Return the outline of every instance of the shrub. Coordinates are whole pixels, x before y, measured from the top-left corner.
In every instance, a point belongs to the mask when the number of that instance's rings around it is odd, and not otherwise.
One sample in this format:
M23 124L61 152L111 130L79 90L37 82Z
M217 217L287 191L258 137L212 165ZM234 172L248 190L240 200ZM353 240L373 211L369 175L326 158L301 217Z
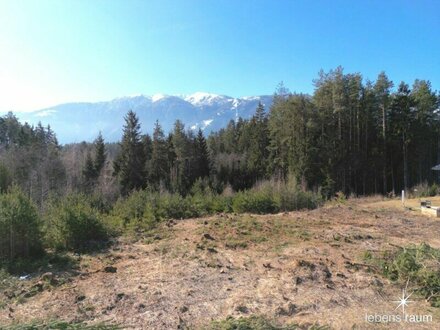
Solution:
M277 200L278 200L280 211L291 211L305 209L314 209L318 207L323 203L322 198L319 194L308 191L305 192L300 190L300 189L287 186L283 186L278 194Z
M233 198L232 196L222 195L214 195L213 198L212 204L213 212L223 212L228 213L232 212L233 208L232 207L233 202Z
M302 191L293 179L286 181L266 181L258 183L255 187L247 191L237 193L233 197L232 207L234 212L241 213L245 212L262 214L269 213L273 213L281 211L290 211L304 209L313 209L322 204L322 198L320 194L308 191Z
M220 212L255 213L259 214L274 213L280 211L288 211L302 209L312 209L317 207L321 204L322 200L319 194L311 192L303 192L292 182L285 182L267 181L261 182L255 187L246 191L235 193L229 189L220 195L213 192L209 187L206 181L198 180L192 190L192 195L182 196L178 194L151 192L147 190L133 191L128 197L118 200L113 209L106 218L107 223L117 232L132 231L144 231L154 229L161 220L180 219L205 216Z
M427 197L436 196L439 192L439 188L437 184L435 183L431 185L427 184L429 183L424 182L417 185L413 187L412 191L410 193L410 197L416 198Z
M159 211L160 219L180 219L193 217L197 216L197 213L192 206L190 201L190 197L185 198L178 194L163 194L160 196Z
M384 276L393 281L400 282L403 284L408 283L417 286L416 291L423 295L426 299L430 301L432 306L440 307L440 250L433 248L426 244L422 244L417 246L409 246L392 253L386 253L381 257L376 259L370 258L366 259L372 263L376 263L382 271Z
M27 257L42 253L41 242L41 223L35 206L30 199L23 194L18 188L14 188L8 193L0 194L0 258L11 260L18 257Z
M139 190L132 193L127 197L119 199L116 203L108 218L114 229L121 231L127 230L132 231L149 230L155 227L157 221L154 211L154 199L148 191Z
M194 183L190 191L191 195L201 195L210 194L213 192L212 191L209 184L209 180L205 178L198 178Z
M344 192L340 191L338 191L337 193L336 191L335 197L333 199L336 203L341 204L342 204L346 203L347 199L347 197Z
M206 216L211 214L215 212L214 196L209 193L208 193L204 195L200 194L197 194L189 198L189 202L193 211L193 216L201 217L202 216Z
M93 208L85 195L81 194L71 194L59 200L52 200L48 207L45 218L45 225L46 241L48 246L60 250L64 249L71 250L80 250L89 248L91 243L103 240L107 238L107 234L101 219L101 215L97 209Z
M239 192L234 196L232 206L234 212L241 213L258 213L256 214L274 213L280 209L274 199L273 194L268 191L259 191L251 190L249 191Z
M435 196L439 194L439 186L435 183L431 185L429 189L429 196Z

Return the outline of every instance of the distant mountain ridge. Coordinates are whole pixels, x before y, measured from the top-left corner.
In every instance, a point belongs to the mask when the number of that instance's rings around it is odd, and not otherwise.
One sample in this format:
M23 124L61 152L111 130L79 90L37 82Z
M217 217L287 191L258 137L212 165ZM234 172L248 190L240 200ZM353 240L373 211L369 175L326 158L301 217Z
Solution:
M158 120L166 133L171 130L175 120L180 119L187 128L196 129L200 128L207 132L225 127L230 120L240 117L248 118L253 115L259 102L263 104L268 112L272 102L273 96L267 95L236 98L223 95L208 93L199 92L189 95L176 95L156 94L151 96L141 95L116 98L110 101L102 102L92 102L66 103L32 112L18 114L20 120L36 125L40 120L45 127L48 123L56 133L61 144L85 141L92 141L97 135L100 130L105 139L110 142L118 141L121 137L125 114L131 109L136 112L140 119L143 133L152 133L155 121Z

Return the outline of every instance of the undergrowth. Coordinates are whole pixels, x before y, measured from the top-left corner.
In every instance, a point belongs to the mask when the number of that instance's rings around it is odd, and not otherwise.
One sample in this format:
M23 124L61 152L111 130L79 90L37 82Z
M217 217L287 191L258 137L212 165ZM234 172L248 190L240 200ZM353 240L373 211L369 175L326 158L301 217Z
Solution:
M10 325L1 329L8 330L68 330L110 330L123 329L116 325L109 325L104 323L100 323L95 325L88 325L84 323L70 323L62 321L46 321L42 322L37 321L27 324L20 324Z
M311 325L307 325L301 326L294 324L283 326L278 326L272 321L264 317L260 316L251 316L249 317L242 317L238 318L228 317L227 319L219 321L214 321L204 330L326 330L331 329L327 326Z
M364 259L372 265L376 266L382 273L387 278L394 282L404 285L408 283L411 287L415 286L414 291L422 295L434 307L440 307L440 249L433 248L427 244L423 243L419 245L413 245L401 248L396 251L383 253L379 256L374 256L370 253L365 253Z

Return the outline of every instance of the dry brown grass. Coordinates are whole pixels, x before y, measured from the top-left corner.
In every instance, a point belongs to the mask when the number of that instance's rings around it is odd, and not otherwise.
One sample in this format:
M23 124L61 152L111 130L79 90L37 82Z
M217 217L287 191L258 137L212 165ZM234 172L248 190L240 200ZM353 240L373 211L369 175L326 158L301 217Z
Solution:
M402 329L404 325L370 325L365 322L365 313L392 313L395 308L393 301L401 294L401 287L388 281L363 263L362 258L366 251L376 252L394 249L399 246L424 242L440 249L440 220L429 218L398 206L399 201L368 198L348 201L344 204L327 206L317 210L263 216L245 215L221 215L204 219L191 219L165 225L152 236L134 243L122 239L108 252L82 257L80 275L73 277L70 282L45 290L21 303L8 299L0 311L0 326L13 322L55 318L67 320L115 323L137 329L175 329L179 327L202 328L211 321L233 316L263 315L282 324L292 323L329 325L336 329ZM413 313L433 314L435 324L421 325L417 329L440 328L440 312L423 300L411 307ZM117 273L107 273L102 270L108 266L117 267Z

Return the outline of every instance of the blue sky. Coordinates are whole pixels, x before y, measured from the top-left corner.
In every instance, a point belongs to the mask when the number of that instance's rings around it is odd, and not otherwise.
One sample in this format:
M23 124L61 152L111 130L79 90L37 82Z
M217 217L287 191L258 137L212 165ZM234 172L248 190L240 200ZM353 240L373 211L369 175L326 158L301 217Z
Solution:
M415 78L430 79L434 89L440 89L440 1L383 1L219 0L136 1L132 0L28 0L1 0L0 6L0 111L29 111L65 102L106 100L125 95L162 93L171 94L188 94L199 91L238 96L271 94L281 80L293 91L313 92L312 82L321 68L327 70L342 65L347 72L361 72L365 77L373 80L382 69L397 83L402 80L412 83Z

